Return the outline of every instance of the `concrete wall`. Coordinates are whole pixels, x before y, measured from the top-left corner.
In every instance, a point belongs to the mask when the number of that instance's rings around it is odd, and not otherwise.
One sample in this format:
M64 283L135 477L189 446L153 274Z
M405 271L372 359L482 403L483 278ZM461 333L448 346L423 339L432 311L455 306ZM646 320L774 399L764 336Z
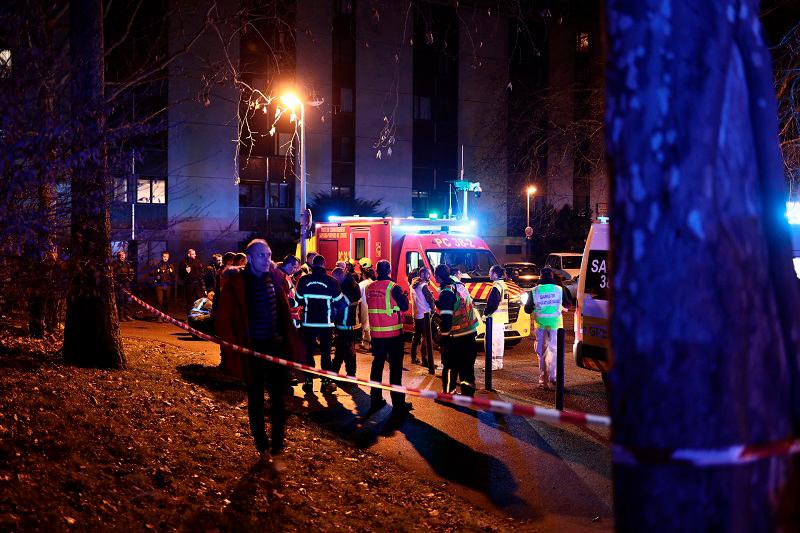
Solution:
M238 187L235 182L236 168L235 145L231 140L236 138L237 130L236 120L238 91L230 85L214 86L210 92L204 94L201 77L210 72L219 72L226 51L233 63L238 64L238 39L232 40L229 48L225 51L214 33L207 30L188 53L181 56L169 66L169 89L168 208L169 228L166 233L173 257L181 258L188 247L194 247L203 262L212 251L232 249L245 236L238 231ZM173 54L181 50L203 25L208 8L207 1L171 0L169 52ZM233 13L238 7L238 2L219 3L219 9Z
M477 222L477 232L496 253L503 251L507 230L507 195L508 187L506 143L504 139L508 128L497 128L497 124L505 124L507 120L506 88L508 83L508 64L507 57L508 41L506 20L469 10L470 18L470 27L461 26L459 40L459 106L458 110L459 146L463 145L464 163L464 178L469 181L479 181L483 190L480 199L471 194L469 201L469 217Z
M296 60L295 78L298 89L309 100L325 101L317 107L306 105L307 179L308 189L307 196L309 200L318 192L330 193L331 184L331 158L332 141L331 137L332 75L332 32L333 2L317 0L297 0ZM296 187L296 196L300 193L299 182Z
M403 32L407 11L404 3L387 0L378 0L369 4L356 3L356 101L355 194L360 198L381 200L392 216L411 216L412 162L412 51L408 43L412 33L412 25L409 19L405 37ZM377 149L372 146L384 125L384 116L397 125L391 157L384 148L381 159L376 158Z
M573 107L572 92L574 81L575 30L571 24L552 24L549 40L549 82L550 90L548 105L550 109L550 120L556 124L557 129L563 130L573 119ZM565 137L554 133L550 138L548 153L548 170L546 180L546 201L558 209L566 205L571 205L573 200L573 187L574 157L572 148Z

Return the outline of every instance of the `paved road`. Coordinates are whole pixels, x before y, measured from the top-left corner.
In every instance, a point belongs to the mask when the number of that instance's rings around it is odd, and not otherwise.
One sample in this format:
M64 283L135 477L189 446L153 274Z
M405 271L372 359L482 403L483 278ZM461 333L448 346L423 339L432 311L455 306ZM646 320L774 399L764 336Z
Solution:
M421 476L447 483L457 493L481 507L526 520L531 530L554 528L572 531L606 531L613 527L610 455L607 430L552 425L519 417L479 412L417 398L410 399L414 405L413 416L394 429L386 425L390 410L386 408L369 419L363 417L370 403L366 387L344 387L329 395L320 394L318 381L315 392L308 395L296 386L292 410L305 410L313 420L356 445L388 457ZM528 340L507 351L504 368L492 377L497 394L482 391L478 394L552 407L553 393L537 390L538 368L532 341ZM205 354L210 365L219 364L218 346L194 339L170 325L142 321L122 324L123 334L163 342ZM593 412L605 412L602 382L597 373L575 368L570 351L566 360L567 408L589 408ZM403 383L413 387L440 389L441 381L419 366L407 364ZM367 378L371 355L358 353L358 376Z

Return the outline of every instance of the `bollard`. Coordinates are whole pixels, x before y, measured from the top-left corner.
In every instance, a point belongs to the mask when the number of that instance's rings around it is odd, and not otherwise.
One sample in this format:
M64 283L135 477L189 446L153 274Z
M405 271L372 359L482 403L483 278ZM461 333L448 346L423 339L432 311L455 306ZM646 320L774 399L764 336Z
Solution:
M430 313L424 313L424 321L423 334L425 337L425 342L424 344L427 358L428 368L429 375L435 375L435 367L433 355L432 335L431 324L431 317Z
M487 316L485 322L485 386L485 390L492 391L492 341L492 316Z
M557 330L557 346L556 377L556 410L564 410L564 365L565 331L562 327Z

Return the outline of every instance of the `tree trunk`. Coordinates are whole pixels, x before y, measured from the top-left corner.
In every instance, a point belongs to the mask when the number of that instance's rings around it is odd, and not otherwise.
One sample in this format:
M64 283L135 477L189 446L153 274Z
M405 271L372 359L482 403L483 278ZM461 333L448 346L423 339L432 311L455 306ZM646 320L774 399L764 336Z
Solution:
M82 152L75 157L78 162L73 172L71 189L72 201L71 246L73 275L69 291L63 350L66 362L82 366L104 368L123 368L125 363L108 262L110 251L109 185L105 143L104 79L103 9L101 0L71 0L70 5L70 48L72 59L72 78L71 99L74 125L76 129L75 147Z
M761 39L756 0L726 2L609 0L607 6L609 37L606 128L612 184L612 260L614 272L612 339L615 363L610 377L614 443L627 448L664 451L673 448L714 449L740 444L767 444L796 436L800 419L800 376L798 372L798 282L793 273L785 204L784 178L778 146L775 99L771 83L770 56ZM681 530L762 531L791 526L779 517L780 501L788 501L787 487L797 472L788 456L776 456L751 463L717 467L700 467L675 464L614 465L616 527L622 531Z

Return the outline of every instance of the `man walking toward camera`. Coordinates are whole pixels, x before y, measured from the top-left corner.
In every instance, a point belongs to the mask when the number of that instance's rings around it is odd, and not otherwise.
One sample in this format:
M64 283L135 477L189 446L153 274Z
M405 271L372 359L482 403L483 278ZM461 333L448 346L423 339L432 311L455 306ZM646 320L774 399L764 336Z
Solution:
M283 279L271 262L271 249L265 240L257 239L250 242L246 249L249 263L243 268L226 270L223 274L226 280L219 299L216 321L216 332L221 339L259 352L285 359L298 360L302 349L299 338L291 320L288 300ZM288 376L287 367L245 355L223 347L226 353L225 368L228 374L244 380L247 384L248 412L250 430L262 460L268 460L268 449L277 470L282 470L283 464L280 458L283 451L286 419L285 398ZM270 398L272 433L271 444L266 434L264 417L265 403L265 379Z

